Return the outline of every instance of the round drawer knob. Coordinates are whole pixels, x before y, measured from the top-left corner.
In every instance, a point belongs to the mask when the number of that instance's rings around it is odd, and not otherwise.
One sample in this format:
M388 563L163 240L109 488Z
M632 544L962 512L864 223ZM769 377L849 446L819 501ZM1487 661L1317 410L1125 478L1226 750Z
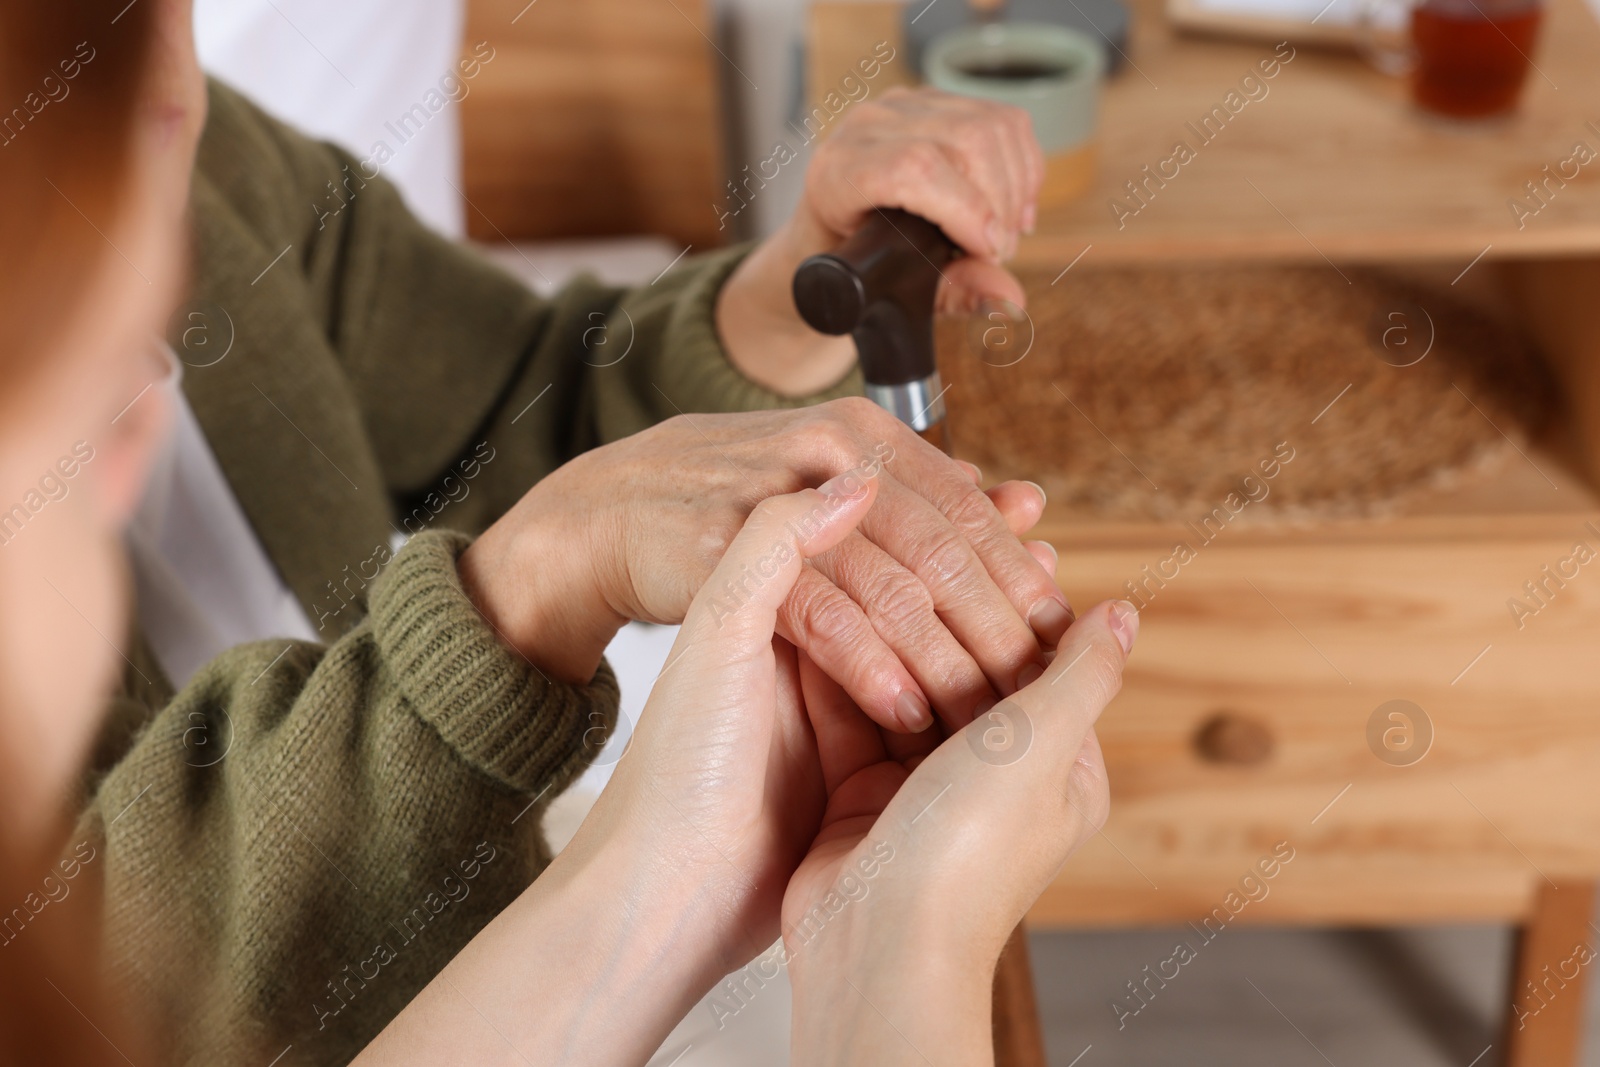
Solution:
M1223 710L1213 713L1202 722L1194 737L1194 746L1201 758L1208 762L1238 766L1251 766L1266 762L1274 748L1273 738L1268 728L1256 720L1232 711Z

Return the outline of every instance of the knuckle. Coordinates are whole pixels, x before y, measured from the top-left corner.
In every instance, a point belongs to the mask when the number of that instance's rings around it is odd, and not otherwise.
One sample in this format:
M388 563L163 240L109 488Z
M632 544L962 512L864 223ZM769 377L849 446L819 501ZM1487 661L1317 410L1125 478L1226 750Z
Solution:
M792 595L796 598L797 630L808 637L809 642L824 646L834 646L859 640L865 628L860 609L834 586L818 576L817 580L806 582L803 590L798 583Z
M918 141L906 147L900 158L902 171L905 176L920 183L931 183L941 175L947 165L944 153L935 145L926 141Z
M1007 108L1006 116L1013 130L1028 139L1032 139L1034 135L1034 127L1032 118L1029 112L1019 107Z
M964 579L973 574L978 562L966 538L954 526L945 526L924 536L914 547L915 559L914 572L940 592L961 585Z
M955 142L966 154L977 158L985 158L998 151L1002 134L999 128L991 122L979 120L960 123L954 133Z
M979 488L963 477L962 483L946 501L941 509L954 527L968 538L969 542L978 543L988 539L1002 520L992 500Z
M798 429L798 434L808 454L820 454L832 460L849 451L854 441L854 433L837 412L821 414L804 422Z
M1005 163L1012 137L1003 122L995 121L996 116L987 116L981 121L966 124L958 132L959 141L967 154L975 157L976 162L987 168L993 168ZM974 173L981 173L975 165Z
M831 457L853 464L865 462L868 457L864 448L869 436L882 437L884 420L893 418L875 403L863 397L849 397L830 402L817 409L817 414L805 424L809 440Z
M943 640L927 643L927 651L922 654L917 670L919 678L924 678L937 694L941 694L950 711L963 723L974 717L987 700L991 705L1000 699L982 668L953 637L941 635Z
M934 598L925 585L912 574L899 568L885 567L863 592L872 615L899 636L911 638L925 633L936 620Z
M841 397L824 405L820 409L836 415L848 423L867 421L876 421L884 412L877 404L862 396Z

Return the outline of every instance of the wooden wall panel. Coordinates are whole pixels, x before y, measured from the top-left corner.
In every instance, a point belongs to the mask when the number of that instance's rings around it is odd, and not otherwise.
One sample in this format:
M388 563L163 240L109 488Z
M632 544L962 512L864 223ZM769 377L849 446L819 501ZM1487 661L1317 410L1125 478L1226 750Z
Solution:
M535 239L655 233L699 247L720 244L714 209L722 182L722 127L714 34L704 0L470 0L466 50L487 40L496 50L463 103L465 174L469 233L480 240Z

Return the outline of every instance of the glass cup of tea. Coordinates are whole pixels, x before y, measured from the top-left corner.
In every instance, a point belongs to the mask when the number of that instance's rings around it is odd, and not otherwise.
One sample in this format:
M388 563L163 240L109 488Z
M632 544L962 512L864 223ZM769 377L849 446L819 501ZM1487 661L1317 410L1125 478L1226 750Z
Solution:
M1363 48L1380 71L1409 78L1413 100L1426 111L1456 119L1484 119L1505 114L1515 108L1532 64L1544 10L1543 0L1365 0L1357 6Z

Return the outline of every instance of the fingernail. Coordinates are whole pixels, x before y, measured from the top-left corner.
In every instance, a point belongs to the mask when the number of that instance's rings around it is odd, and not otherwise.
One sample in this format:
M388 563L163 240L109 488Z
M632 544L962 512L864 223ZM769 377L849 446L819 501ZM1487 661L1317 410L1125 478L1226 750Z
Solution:
M1042 503L1048 504L1048 496L1044 488L1038 483L1031 481L1024 482L1037 490L1041 498Z
M925 698L913 690L905 689L900 692L896 702L896 713L901 723L914 733L920 733L932 725L933 719L930 707Z
M1024 207L1023 218L1023 231L1030 235L1034 233L1037 221L1037 208L1035 204L1030 204Z
M1059 554L1054 545L1047 541L1029 541L1026 545L1036 545L1048 550L1052 559L1052 563L1049 569L1053 577L1059 566Z
M966 461L962 461L969 469L969 473L975 485L981 485L983 480L982 470L977 465Z
M1112 605L1110 616L1111 628L1126 655L1130 653L1140 628L1140 619L1139 614L1132 604L1125 601L1119 601Z
M1055 647L1076 618L1069 605L1060 600L1050 597L1045 597L1029 612L1028 621L1031 628L1044 646L1051 648Z
M1022 689L1036 681L1043 675L1043 669L1038 663L1028 663L1017 674L1017 689Z
M820 486L818 491L833 500L841 501L854 499L864 492L870 479L862 469L856 468L836 476Z

